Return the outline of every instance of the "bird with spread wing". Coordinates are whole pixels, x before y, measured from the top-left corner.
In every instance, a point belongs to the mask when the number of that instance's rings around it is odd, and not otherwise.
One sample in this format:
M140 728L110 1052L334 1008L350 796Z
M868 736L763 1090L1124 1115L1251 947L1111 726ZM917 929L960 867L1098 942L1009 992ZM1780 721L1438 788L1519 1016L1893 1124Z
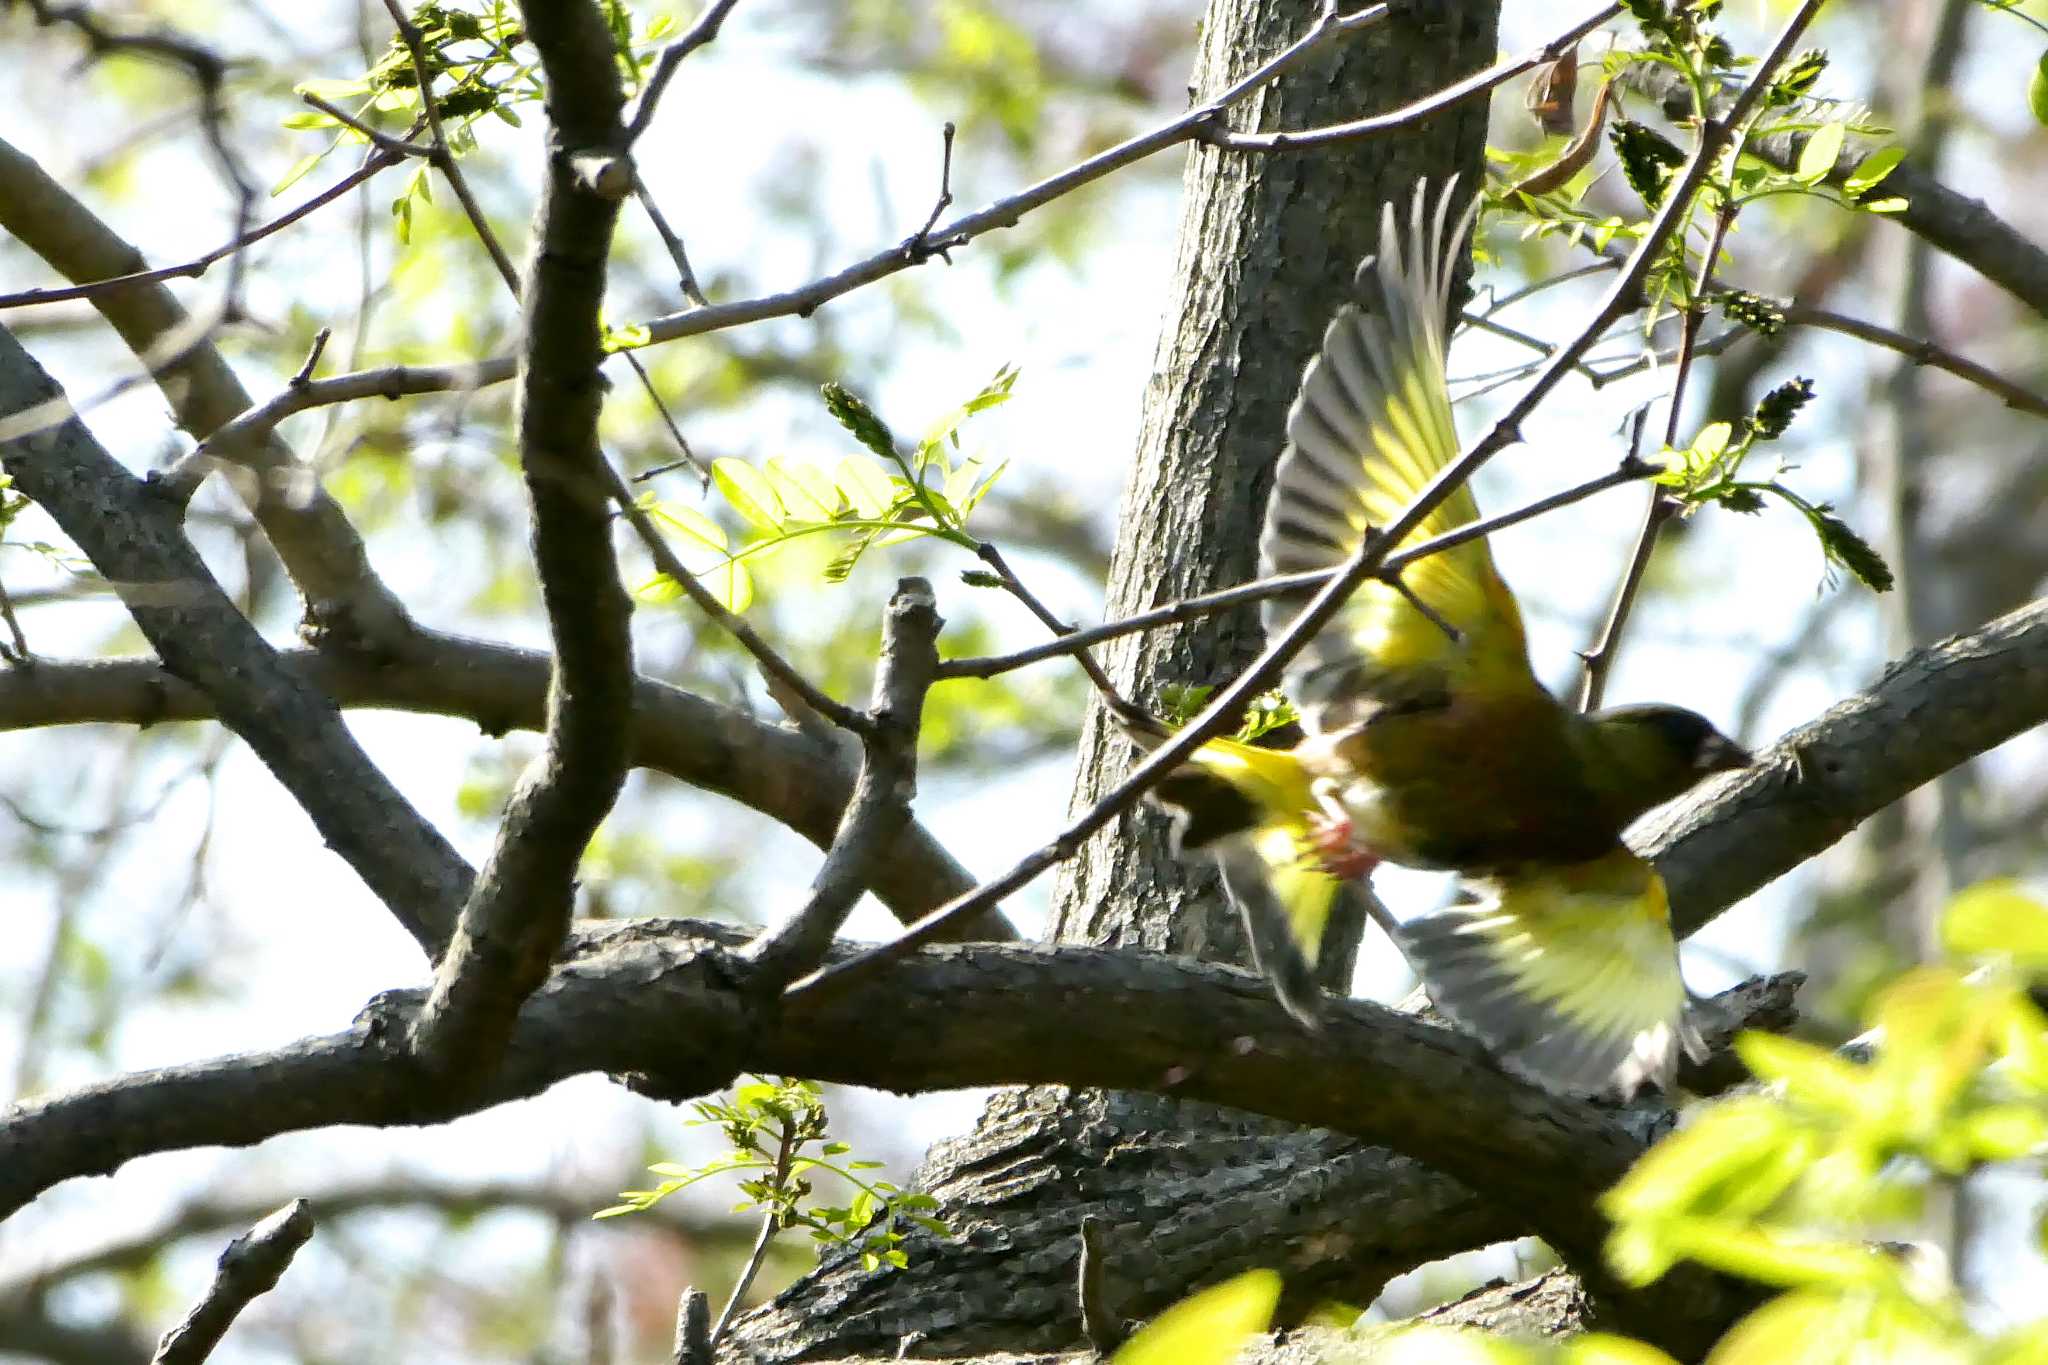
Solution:
M1176 815L1179 847L1212 854L1245 918L1259 961L1288 1009L1313 1028L1319 995L1311 972L1339 885L1383 862L1463 873L1462 902L1390 930L1441 1010L1479 1037L1513 1069L1551 1088L1579 1094L1669 1084L1680 1048L1695 1049L1661 878L1619 840L1632 820L1714 772L1748 765L1750 757L1700 716L1677 707L1638 704L1583 715L1557 702L1533 675L1518 607L1482 536L1407 565L1397 582L1367 580L1308 643L1282 679L1307 735L1290 751L1219 739L1203 746L1153 792ZM1389 523L1460 453L1444 368L1451 278L1473 220L1472 208L1452 219L1455 181L1434 197L1419 188L1404 230L1391 204L1383 212L1380 250L1359 269L1357 299L1334 316L1292 408L1261 543L1262 576L1336 567L1357 552L1371 528ZM1460 486L1401 542L1409 546L1478 520L1472 493ZM1268 632L1284 630L1313 594L1308 590L1267 603ZM1155 719L1125 714L1134 741L1149 749L1167 732Z

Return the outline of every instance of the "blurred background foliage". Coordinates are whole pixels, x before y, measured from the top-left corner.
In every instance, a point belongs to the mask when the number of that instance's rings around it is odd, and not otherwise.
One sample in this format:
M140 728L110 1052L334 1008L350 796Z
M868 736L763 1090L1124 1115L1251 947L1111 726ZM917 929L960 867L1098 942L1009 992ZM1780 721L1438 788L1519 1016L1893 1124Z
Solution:
M753 1232L717 1198L674 1198L642 1218L588 1223L649 1162L705 1160L705 1138L595 1079L432 1134L304 1135L249 1154L157 1157L111 1182L63 1189L0 1229L0 1351L59 1361L135 1361L203 1282L225 1236L296 1193L322 1207L323 1233L233 1334L220 1361L662 1359L679 1287L729 1285ZM950 183L957 208L994 200L1181 110L1200 14L1193 0L1082 7L1053 0L745 0L717 42L690 58L642 150L642 168L714 302L784 290L913 233L938 194L943 122L956 124ZM242 751L199 726L7 734L0 750L0 850L20 928L0 954L0 1044L17 1098L113 1072L340 1028L371 991L417 980L418 960ZM847 383L906 433L925 430L1005 363L1021 367L1015 400L967 428L968 445L1012 464L974 522L1062 617L1094 621L1172 253L1179 154L1152 159L962 249L821 309L637 353L696 459L837 461L858 449L817 397L822 383ZM1759 743L1869 680L1882 660L2038 596L2048 569L2042 424L1838 336L1792 327L1716 354L1692 388L1684 431L1741 413L1793 373L1814 375L1819 395L1786 454L1915 580L1910 620L1833 589L1801 529L1710 516L1676 525L1655 558L1612 695L1686 701ZM1850 1038L1881 987L1921 956L1946 889L2044 867L2048 749L2035 734L1945 779L1937 811L1901 811L1732 915L1687 951L1696 986L1789 962L1810 973L1803 1037L1822 1046ZM245 312L220 342L258 397L276 392L330 327L322 371L485 359L514 344L515 306L445 188L402 167L251 251ZM349 510L387 583L432 627L544 646L504 387L317 409L281 429ZM127 56L86 64L74 34L0 13L0 133L81 194L158 265L198 255L227 236L234 206L202 156L191 83L179 72ZM2039 238L2048 146L2023 97L2042 40L2020 18L1953 0L1829 8L1819 29L1836 95L1866 103L1917 149L1940 137L1939 173ZM110 23L169 24L227 53L234 143L264 187L301 173L258 217L332 184L362 153L308 122L295 85L356 79L390 54L390 22L377 1L143 0L95 7ZM989 868L1054 827L1086 693L1078 672L1053 667L933 692L919 810L972 867ZM587 855L585 914L690 914L757 923L785 912L816 865L809 846L750 812L643 772ZM939 582L948 654L1035 643L1041 631L1011 599L960 584L972 556L928 538L867 557L841 585L823 580L833 547L799 541L758 562L750 620L836 696L863 699L888 586L906 572ZM1746 288L1895 324L1904 286L1893 229L1868 217L1789 198L1743 218L1722 273ZM481 736L452 721L356 714L351 721L406 791L474 856L536 738ZM1591 635L1635 524L1632 507L1603 501L1598 525L1524 527L1500 539L1552 682ZM59 656L140 651L114 600L30 542L58 537L30 511L0 545L0 571L35 650ZM1921 312L1936 339L2037 389L2048 383L2042 320L1953 261L1930 263ZM1612 451L1616 419L1669 383L1656 367L1587 386L1531 425L1531 450L1485 472L1480 497L1491 508L1567 481L1539 452ZM642 671L773 720L781 716L741 653L681 605L642 605L636 627ZM748 532L689 466L647 388L618 360L604 430L613 455L654 494ZM298 603L239 502L213 486L194 505L194 533L216 572L274 640L291 637ZM462 166L516 258L536 186L538 108L512 104L513 122L478 116ZM972 1115L971 1096L911 1103L833 1092L835 1130L905 1180L930 1138ZM2035 1217L2038 1183L1960 1191L1954 1221L1958 1281L2006 1302L2045 1288L2033 1262L1980 1266L1968 1253ZM12 312L8 324L79 394L134 368L82 301ZM642 215L625 215L606 313L615 328L684 308L671 260ZM185 449L146 386L94 409L92 424L134 468L160 467ZM1493 232L1476 308L1586 259L1560 239ZM1493 376L1530 356L1511 340L1470 335L1451 359L1473 430ZM1381 1304L1396 1317L1464 1289L1500 1260L1417 1271ZM1493 142L1541 163L1565 143L1524 114L1515 85L1495 102ZM1968 30L1946 71L1899 61L1899 44L1962 9ZM1509 315L1517 328L1561 340L1584 293L1563 287ZM635 0L618 11L643 52L695 11ZM1596 217L1635 209L1608 156L1575 187ZM0 287L59 282L16 243L0 238ZM1502 45L1515 52L1548 38L1548 11L1506 15ZM1618 338L1595 355L1616 370L1663 334ZM1735 5L1731 27L1761 31L1783 5ZM754 1285L767 1294L808 1260L787 1250ZM219 296L219 268L177 288L195 306ZM1399 989L1399 968L1382 960L1360 979L1374 994ZM1933 442L1897 430L1902 406ZM628 547L629 582L654 572Z

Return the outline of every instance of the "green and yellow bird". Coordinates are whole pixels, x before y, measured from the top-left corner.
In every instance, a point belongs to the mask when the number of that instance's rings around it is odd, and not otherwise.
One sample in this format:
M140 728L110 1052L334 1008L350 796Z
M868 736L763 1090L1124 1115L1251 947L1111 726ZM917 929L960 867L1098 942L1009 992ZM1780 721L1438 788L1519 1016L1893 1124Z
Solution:
M1283 1003L1312 1027L1318 998L1311 970L1339 884L1383 861L1465 874L1464 902L1403 926L1388 926L1439 1007L1514 1069L1551 1088L1578 1093L1670 1083L1679 1048L1695 1049L1661 880L1618 837L1635 818L1714 772L1748 765L1750 757L1700 716L1677 707L1645 704L1581 715L1552 698L1532 672L1519 610L1482 537L1409 565L1400 586L1368 580L1299 654L1282 681L1308 735L1290 751L1212 740L1163 783L1155 798L1177 812L1180 847L1212 853L1247 920L1254 946ZM1455 183L1433 198L1420 188L1404 233L1391 204L1384 210L1380 250L1359 269L1357 301L1336 313L1293 405L1260 548L1264 576L1333 567L1352 556L1371 527L1391 522L1460 451L1444 369L1451 277L1472 222L1472 209L1451 220ZM1402 542L1412 545L1478 519L1473 495L1459 488ZM1312 593L1268 602L1268 632L1285 629ZM1163 732L1149 719L1125 716L1136 743L1150 748Z

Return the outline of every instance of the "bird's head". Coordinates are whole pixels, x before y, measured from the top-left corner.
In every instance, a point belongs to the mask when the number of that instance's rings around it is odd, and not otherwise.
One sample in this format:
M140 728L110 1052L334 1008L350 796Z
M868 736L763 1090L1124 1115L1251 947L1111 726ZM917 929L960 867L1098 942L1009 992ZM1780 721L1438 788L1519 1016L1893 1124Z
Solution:
M1671 705L1649 704L1609 708L1588 716L1598 740L1598 749L1638 813L1680 795L1708 774L1751 767L1753 756L1695 712Z

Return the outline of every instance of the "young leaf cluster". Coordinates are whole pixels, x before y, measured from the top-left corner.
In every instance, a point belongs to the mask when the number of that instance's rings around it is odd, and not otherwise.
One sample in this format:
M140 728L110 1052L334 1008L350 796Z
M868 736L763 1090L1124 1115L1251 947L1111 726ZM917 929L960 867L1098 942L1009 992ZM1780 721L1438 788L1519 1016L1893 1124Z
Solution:
M877 1161L847 1159L849 1144L831 1138L821 1091L815 1083L798 1079L757 1077L735 1088L729 1097L695 1101L693 1126L714 1125L723 1131L729 1149L699 1167L660 1162L649 1169L664 1179L651 1189L623 1191L620 1203L593 1215L605 1219L648 1209L669 1196L718 1174L739 1173L738 1188L744 1197L735 1212L761 1211L776 1232L805 1227L821 1252L828 1247L857 1247L865 1269L906 1266L905 1229L913 1224L941 1237L949 1235L946 1225L932 1214L938 1202L930 1196L860 1174L880 1168ZM853 1191L846 1205L829 1205L813 1202L815 1175L832 1175Z
M1241 742L1252 743L1271 733L1299 723L1299 714L1294 705L1280 690L1275 689L1259 695L1246 704L1242 720L1231 738ZM1211 685L1167 683L1159 686L1158 697L1162 718L1176 727L1187 724L1206 706L1215 689Z
M1826 565L1843 569L1877 592L1889 591L1894 577L1880 554L1825 503L1812 502L1782 481L1793 466L1782 465L1767 479L1744 478L1744 463L1757 446L1777 440L1813 395L1811 381L1798 377L1768 392L1741 422L1716 421L1705 426L1685 449L1665 451L1666 468L1654 480L1673 492L1687 515L1711 503L1746 515L1761 511L1768 497L1784 502L1804 516L1817 537Z
M795 459L770 459L759 465L724 457L712 463L713 483L724 503L752 535L736 546L716 519L689 506L646 496L641 504L683 536L685 566L709 576L730 610L743 611L754 595L747 561L800 539L827 533L845 539L824 570L828 582L843 582L870 549L924 537L937 538L974 552L981 544L967 532L967 521L1007 465L961 453L960 429L969 417L1007 401L1018 372L1007 365L976 393L942 418L908 455L901 450L892 431L870 407L840 384L827 384L822 391L827 408L864 449L829 466ZM640 589L649 600L669 600L680 591L663 575Z
M432 98L452 155L465 156L478 146L474 124L486 115L516 128L522 124L515 106L540 100L544 94L537 57L527 42L517 7L508 0L425 0L410 11L423 59L418 61L404 37L394 33L380 57L360 77L305 80L294 87L294 93L316 95L372 125L387 117L400 129L423 121L426 93ZM666 13L652 18L636 37L632 17L621 0L606 0L604 10L627 87L637 88L661 43L672 35L676 21ZM363 134L318 109L306 109L283 120L287 129L333 133L330 143L298 160L271 190L273 196L299 181L339 146L365 144ZM422 161L415 166L391 206L399 242L409 244L416 205L432 203L431 167ZM426 91L422 91L421 66L425 67Z
M1931 1190L1989 1164L2022 1163L2037 1170L2048 1147L2048 1019L2029 996L2048 976L2048 905L2011 883L1987 883L1963 892L1947 909L1941 930L1951 961L1913 969L1877 995L1869 1014L1876 1055L1861 1061L1797 1040L1766 1034L1744 1035L1737 1050L1768 1090L1715 1104L1652 1150L1602 1202L1614 1225L1608 1257L1625 1279L1646 1284L1682 1258L1785 1290L1730 1331L1709 1359L1722 1365L1791 1359L2016 1362L2048 1353L2048 1321L1988 1341L1973 1331L1961 1294L1937 1255L1875 1238L1911 1232ZM1813 1342L1829 1342L1826 1356L1811 1355Z

